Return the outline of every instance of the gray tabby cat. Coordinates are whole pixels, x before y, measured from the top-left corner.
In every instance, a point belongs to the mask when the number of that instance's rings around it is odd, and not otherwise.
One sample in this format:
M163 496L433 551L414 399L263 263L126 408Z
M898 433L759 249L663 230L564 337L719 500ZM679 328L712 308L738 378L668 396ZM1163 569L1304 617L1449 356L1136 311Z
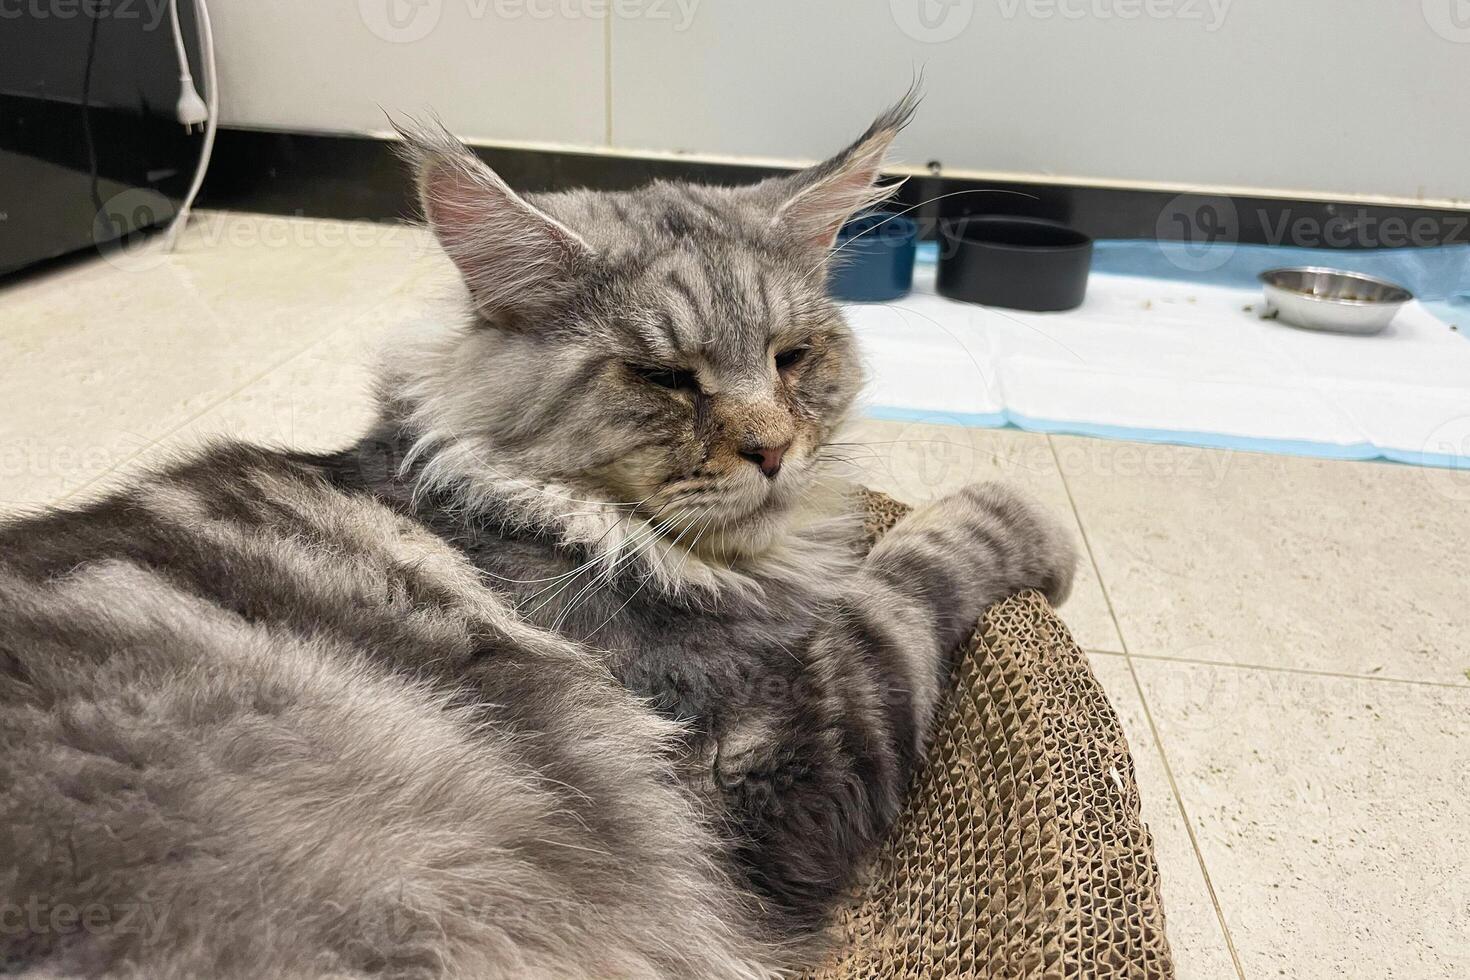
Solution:
M465 280L466 322L402 355L383 376L381 421L354 449L324 457L218 444L95 504L0 527L0 971L28 976L271 977L756 978L803 961L826 916L894 819L939 703L949 655L989 603L1028 586L1064 598L1074 562L1068 539L1031 506L997 486L973 486L913 512L864 557L851 499L834 483L832 439L861 384L857 349L823 285L835 233L845 218L884 196L874 185L886 149L913 109L906 99L839 155L806 171L740 189L658 183L633 192L518 196L465 148L437 131L406 134L426 217Z

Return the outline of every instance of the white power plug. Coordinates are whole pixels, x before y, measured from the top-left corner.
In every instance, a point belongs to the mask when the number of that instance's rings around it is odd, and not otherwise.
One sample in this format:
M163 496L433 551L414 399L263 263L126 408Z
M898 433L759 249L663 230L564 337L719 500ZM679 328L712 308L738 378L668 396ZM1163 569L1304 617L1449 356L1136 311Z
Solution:
M203 140L195 173L179 209L163 234L162 250L172 251L185 224L202 185L210 161L219 119L219 86L212 28L206 0L193 0L196 20L200 35L203 63L206 101L201 99L194 85L178 19L177 0L169 0L173 31L180 72L180 95L176 108L179 121L190 131L196 126L203 128Z
M180 123L190 132L197 126L202 127L210 117L209 109L195 88L182 35L177 6L178 0L169 0L171 23L180 73L180 93L176 106L176 113Z
M209 118L208 108L196 90L191 75L186 71L180 78L181 91L176 106L176 112L179 120L186 130L192 131L195 126L202 128Z

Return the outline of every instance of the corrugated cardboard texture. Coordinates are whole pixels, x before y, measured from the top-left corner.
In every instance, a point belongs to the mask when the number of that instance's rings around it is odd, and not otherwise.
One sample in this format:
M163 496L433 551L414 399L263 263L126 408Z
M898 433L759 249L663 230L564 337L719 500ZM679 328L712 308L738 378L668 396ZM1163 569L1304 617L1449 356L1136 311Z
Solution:
M906 809L856 900L838 919L838 944L825 966L807 974L808 980L934 980L938 978L1171 978L1175 975L1165 935L1153 841L1141 820L1132 761L1116 715L1081 652L1043 597L1030 592L991 608L957 661L953 691ZM870 534L882 533L907 508L874 493L868 497Z

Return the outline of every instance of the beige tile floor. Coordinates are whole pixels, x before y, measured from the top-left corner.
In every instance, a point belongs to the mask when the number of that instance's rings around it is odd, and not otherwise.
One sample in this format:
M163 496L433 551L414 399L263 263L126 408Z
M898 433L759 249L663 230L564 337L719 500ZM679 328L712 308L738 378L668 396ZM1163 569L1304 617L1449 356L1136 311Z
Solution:
M1062 611L1115 703L1134 749L1148 823L1157 838L1172 943L1184 978L1454 978L1470 976L1470 474L930 425L864 422L855 434L867 481L913 502L975 479L1006 478L1029 490L1073 527L1085 557L1075 597ZM446 291L447 268L418 232L394 226L205 214L169 258L143 251L88 262L0 287L0 510L13 513L90 495L168 453L215 433L325 448L348 440L368 418L369 364L383 339L408 326Z

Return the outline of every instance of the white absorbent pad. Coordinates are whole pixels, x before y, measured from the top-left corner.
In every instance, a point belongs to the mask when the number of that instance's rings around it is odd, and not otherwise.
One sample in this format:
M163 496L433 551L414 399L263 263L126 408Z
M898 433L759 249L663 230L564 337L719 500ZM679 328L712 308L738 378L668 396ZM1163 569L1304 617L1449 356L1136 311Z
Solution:
M867 410L873 417L1073 433L1141 440L1355 459L1386 458L1410 463L1470 468L1470 340L1416 301L1405 306L1384 333L1362 338L1304 330L1263 318L1259 291L1129 276L1092 275L1085 305L1067 313L1039 314L989 308L947 300L934 293L934 266L919 265L912 294L888 304L846 306L847 315L861 342L871 377Z

